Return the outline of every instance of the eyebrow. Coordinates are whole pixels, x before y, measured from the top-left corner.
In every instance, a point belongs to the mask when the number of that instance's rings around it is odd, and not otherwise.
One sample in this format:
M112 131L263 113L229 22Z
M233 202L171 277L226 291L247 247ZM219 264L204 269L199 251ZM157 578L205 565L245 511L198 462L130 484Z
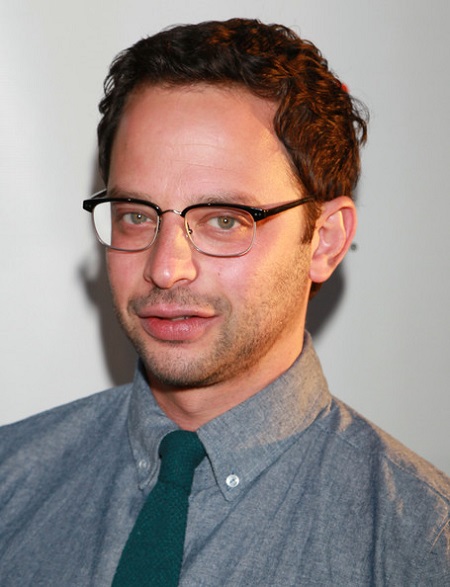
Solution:
M239 204L257 207L262 207L262 205L256 201L255 197L245 192L224 192L226 191L213 194L203 194L196 196L194 195L192 203L187 205L204 204ZM107 194L109 197L120 198L128 198L137 199L157 205L157 202L147 194L140 192L124 190L115 186L107 190Z
M129 191L121 189L122 188L112 187L111 189L107 188L106 192L108 197L119 198L126 198L139 199L145 201L151 201L146 194L139 192Z
M198 197L198 203L239 204L247 205L252 206L257 206L259 205L256 201L255 197L243 192L220 192L213 195L202 195Z

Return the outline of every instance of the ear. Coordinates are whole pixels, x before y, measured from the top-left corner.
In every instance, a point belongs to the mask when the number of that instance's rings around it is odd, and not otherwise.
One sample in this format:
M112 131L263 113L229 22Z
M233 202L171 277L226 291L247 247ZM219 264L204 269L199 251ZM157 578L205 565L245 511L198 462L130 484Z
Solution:
M321 283L328 279L346 254L355 234L357 225L357 215L354 203L348 196L341 196L323 204L321 213L317 221L312 242L312 254L309 275L312 282Z

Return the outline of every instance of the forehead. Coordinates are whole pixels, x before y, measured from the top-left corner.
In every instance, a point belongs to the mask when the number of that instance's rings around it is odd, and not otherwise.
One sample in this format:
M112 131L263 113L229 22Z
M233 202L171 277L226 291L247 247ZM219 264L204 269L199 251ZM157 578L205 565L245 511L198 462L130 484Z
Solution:
M258 177L261 182L273 181L276 175L283 175L286 180L293 181L290 163L283 146L274 132L272 121L277 107L271 102L253 95L244 89L205 85L197 85L188 87L144 87L134 92L128 99L118 127L112 151L109 185L125 189L133 182L133 187L148 193L158 192L162 189L181 190L188 185L190 189L204 191L211 184L211 189L218 190L214 185L222 182L224 188L233 190L238 182L244 190L245 185Z

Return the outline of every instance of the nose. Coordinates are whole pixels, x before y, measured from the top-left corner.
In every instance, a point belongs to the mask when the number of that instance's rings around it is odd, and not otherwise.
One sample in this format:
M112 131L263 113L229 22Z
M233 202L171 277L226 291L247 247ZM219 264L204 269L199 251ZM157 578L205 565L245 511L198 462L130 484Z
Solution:
M145 279L161 289L169 289L179 284L189 283L196 278L198 270L194 251L186 234L183 218L176 214L169 213L162 217L158 234L154 243L146 253L147 257L144 272Z

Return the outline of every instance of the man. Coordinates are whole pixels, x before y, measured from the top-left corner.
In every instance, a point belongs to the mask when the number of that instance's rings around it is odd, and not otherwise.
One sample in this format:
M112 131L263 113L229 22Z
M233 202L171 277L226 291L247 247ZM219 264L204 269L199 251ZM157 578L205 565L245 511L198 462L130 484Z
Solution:
M117 316L141 356L134 382L3 428L1 435L0 585L4 586L157 584L151 579L127 583L129 549L159 473L161 440L174 430L196 431L206 453L194 473L178 584L185 586L253 585L270 586L325 585L444 586L450 581L449 480L330 395L304 325L308 298L331 275L349 248L356 228L356 211L351 197L359 174L359 146L366 140L365 116L314 46L283 27L236 19L174 28L137 43L117 58L106 81L99 128L99 158L106 189L83 204L93 215L97 235L106 248L108 270Z

